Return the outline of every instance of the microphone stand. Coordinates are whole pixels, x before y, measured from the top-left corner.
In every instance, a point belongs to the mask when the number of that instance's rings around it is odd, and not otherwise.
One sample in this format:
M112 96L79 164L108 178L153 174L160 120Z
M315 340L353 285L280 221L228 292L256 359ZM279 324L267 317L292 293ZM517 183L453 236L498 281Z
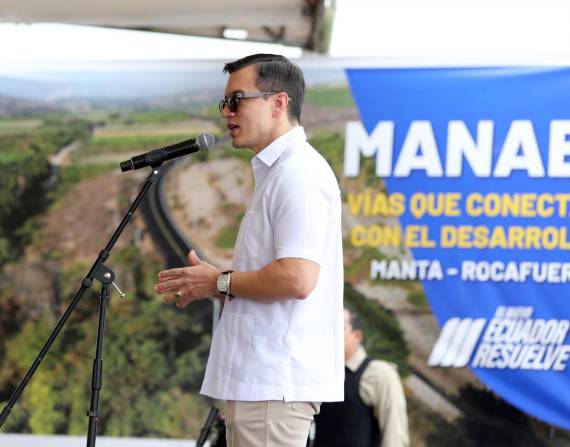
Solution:
M110 254L113 247L126 226L151 186L160 174L159 168L164 159L151 163L152 170L139 192L105 247L99 254L97 259L82 282L72 301L59 321L21 382L0 414L0 428L4 424L15 404L63 327L81 299L85 291L91 287L94 279L101 282L99 313L97 339L96 356L93 364L90 407L87 415L89 419L87 443L87 447L95 447L96 435L99 412L98 408L100 391L102 386L102 356L106 306L109 294L109 288L112 283L123 299L124 295L114 283L115 274L111 269L104 265Z
M219 409L212 405L208 414L205 422L200 431L199 436L196 442L195 447L203 447L206 441L215 422L217 421L219 413Z

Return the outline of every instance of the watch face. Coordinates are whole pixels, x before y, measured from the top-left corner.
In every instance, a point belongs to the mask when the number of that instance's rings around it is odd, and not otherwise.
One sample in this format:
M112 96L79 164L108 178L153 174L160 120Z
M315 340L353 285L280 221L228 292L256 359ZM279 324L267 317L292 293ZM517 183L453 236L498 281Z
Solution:
M220 274L217 280L217 286L219 293L226 294L227 294L228 290L229 282L229 274L221 273L223 274Z

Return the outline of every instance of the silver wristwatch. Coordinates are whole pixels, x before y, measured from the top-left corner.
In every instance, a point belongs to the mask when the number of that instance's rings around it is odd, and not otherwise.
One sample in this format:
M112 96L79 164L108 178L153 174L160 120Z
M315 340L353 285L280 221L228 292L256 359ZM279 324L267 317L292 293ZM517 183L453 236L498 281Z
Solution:
M231 274L234 271L229 270L223 272L218 276L216 284L217 284L218 293L223 294L231 299L235 296L230 293L231 281Z

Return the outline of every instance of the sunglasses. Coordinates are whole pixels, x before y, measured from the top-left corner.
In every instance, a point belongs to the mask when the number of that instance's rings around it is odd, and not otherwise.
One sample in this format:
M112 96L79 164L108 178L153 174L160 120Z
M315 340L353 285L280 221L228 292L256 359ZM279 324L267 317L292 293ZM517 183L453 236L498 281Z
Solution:
M218 104L220 114L223 114L223 111L227 105L230 112L235 113L237 112L240 99L244 99L257 98L275 94L281 93L277 91L272 91L270 92L258 92L250 93L238 92L234 92L230 95L223 98L225 99L220 100L219 105Z

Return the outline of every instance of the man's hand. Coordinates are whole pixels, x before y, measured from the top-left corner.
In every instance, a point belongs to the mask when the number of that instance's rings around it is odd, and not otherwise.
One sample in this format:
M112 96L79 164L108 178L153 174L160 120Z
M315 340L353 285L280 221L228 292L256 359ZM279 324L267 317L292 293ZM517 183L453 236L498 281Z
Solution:
M189 267L179 268L161 271L158 275L158 282L155 286L155 290L159 295L164 295L163 301L168 304L176 301L177 307L181 308L186 306L192 301L210 297L217 294L217 287L216 282L221 271L209 264L199 259L195 251L191 250L188 255L188 259Z

